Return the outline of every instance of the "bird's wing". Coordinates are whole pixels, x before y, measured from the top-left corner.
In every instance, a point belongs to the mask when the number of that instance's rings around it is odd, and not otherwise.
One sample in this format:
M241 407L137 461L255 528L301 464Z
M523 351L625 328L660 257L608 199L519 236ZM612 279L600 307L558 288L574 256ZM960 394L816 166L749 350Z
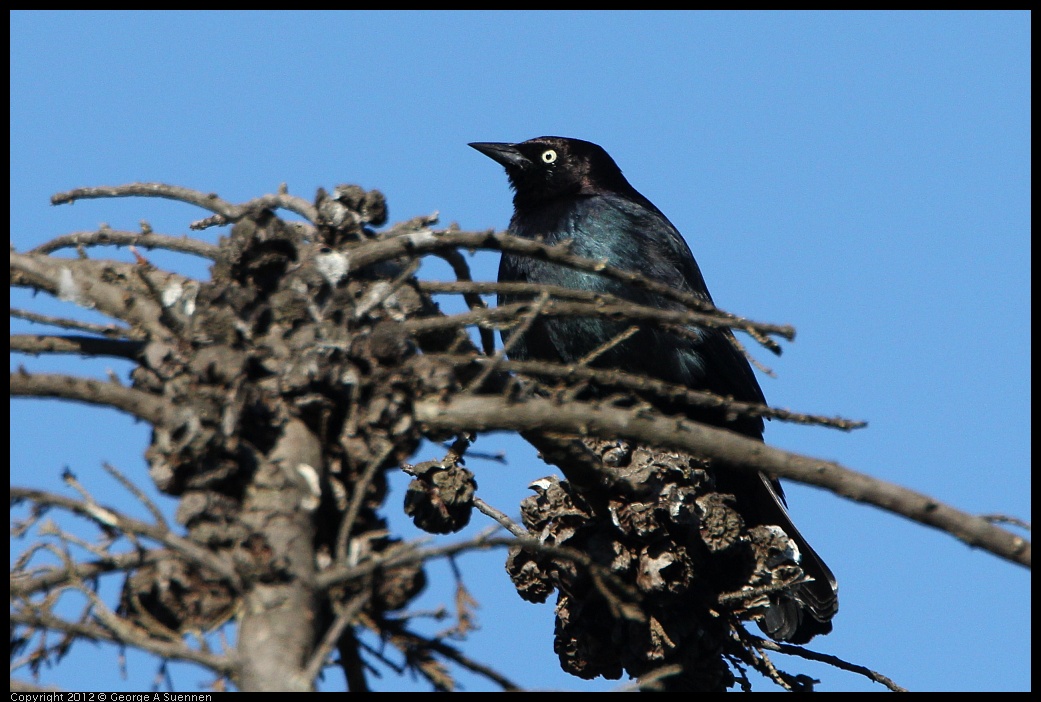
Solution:
M675 289L693 294L711 303L712 299L697 263L686 242L672 223L654 205L633 202L629 199L618 198L613 204L629 216L622 219L629 229L627 239L637 242L637 256L629 258L633 270ZM691 341L691 351L698 355L703 375L700 379L691 378L690 385L741 401L765 404L766 400L747 358L737 346L732 332L726 329L702 328L699 342ZM687 309L682 303L658 297L646 303L668 309Z

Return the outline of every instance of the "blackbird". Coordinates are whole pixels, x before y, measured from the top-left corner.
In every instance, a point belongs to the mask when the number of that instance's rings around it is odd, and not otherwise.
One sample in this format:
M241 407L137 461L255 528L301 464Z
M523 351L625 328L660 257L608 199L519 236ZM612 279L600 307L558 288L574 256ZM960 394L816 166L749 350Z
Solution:
M603 147L578 139L546 136L518 143L475 142L469 145L503 166L514 191L514 210L508 233L553 244L569 241L571 253L638 274L712 302L701 271L683 237L663 213L629 183ZM765 404L765 398L746 357L734 346L730 329L693 326L683 336L646 322L631 336L603 351L593 362L594 366L620 369L746 402ZM838 605L836 577L791 522L779 481L768 476L735 471L716 471L717 488L735 495L738 510L748 525L777 525L798 547L803 571L814 579L770 595L770 606L758 624L769 637L782 642L807 643L814 635L830 633ZM596 317L539 317L510 345L511 359L574 363L618 337L633 323ZM498 281L554 285L607 294L663 310L684 310L682 303L611 278L504 251L500 263ZM686 407L682 410L692 419L762 441L763 421L760 417L735 416L724 409ZM499 305L524 300L524 296L499 294ZM676 409L665 402L660 408L667 413ZM511 336L503 330L504 344Z

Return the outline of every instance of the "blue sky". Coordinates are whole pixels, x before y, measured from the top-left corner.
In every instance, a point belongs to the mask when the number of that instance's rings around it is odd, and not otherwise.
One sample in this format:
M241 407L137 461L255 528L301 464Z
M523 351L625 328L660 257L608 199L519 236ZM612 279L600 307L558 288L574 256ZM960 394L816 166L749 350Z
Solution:
M770 422L765 438L771 445L827 459L912 488L969 512L1030 516L1030 19L1027 13L74 13L18 12L11 14L11 241L21 251L60 234L109 225L131 230L146 218L157 232L181 235L201 213L181 204L150 200L93 201L51 208L50 194L80 186L163 180L241 201L287 186L308 199L319 186L354 183L386 193L393 221L435 211L466 229L505 228L512 208L502 169L465 145L472 141L518 141L545 134L579 137L605 146L635 185L683 231L721 308L758 320L794 324L799 335L780 358L758 354L778 377L759 377L774 406L868 420L869 427L850 434ZM839 576L842 605L832 633L809 647L880 671L912 690L1027 690L1030 686L1030 573L917 524L817 489L787 484L794 520ZM113 412L36 400L11 401L11 483L66 492L59 474L66 465L107 502L140 512L99 468L105 460L144 482L147 428ZM561 672L552 649L553 607L523 603L507 581L501 552L459 560L481 626L464 648L526 686L540 689L609 690L619 682L578 680ZM484 499L511 514L533 480L550 472L519 439L504 434L481 437L474 450L508 452L508 465L470 460ZM147 690L155 664L130 655L124 680L112 649L83 647L41 680L70 690ZM819 677L822 690L878 690L879 686L824 666L777 657L782 668ZM12 357L12 365L57 372L126 373L129 368L109 362ZM394 476L388 510L395 529L417 536L398 513L406 479ZM12 305L69 314L61 304L12 291ZM187 665L172 668L178 691L196 691L200 676ZM479 254L472 263L476 278L493 279L498 257ZM155 254L155 262L205 276L200 264ZM452 605L448 589L431 587L420 606ZM424 689L390 675L373 681L375 689ZM485 681L462 675L467 690L490 689ZM337 690L343 678L332 669L322 687ZM94 252L130 261L125 248ZM434 264L424 264L422 275L448 276ZM429 574L447 582L449 570L438 564Z

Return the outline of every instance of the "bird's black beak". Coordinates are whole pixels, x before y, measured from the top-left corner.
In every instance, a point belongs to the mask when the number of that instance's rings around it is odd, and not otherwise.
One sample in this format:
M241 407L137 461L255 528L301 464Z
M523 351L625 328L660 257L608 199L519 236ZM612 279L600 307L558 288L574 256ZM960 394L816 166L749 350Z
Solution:
M520 151L512 144L506 143L484 142L475 142L468 145L502 165L508 169L520 169L530 165L529 159L520 153Z

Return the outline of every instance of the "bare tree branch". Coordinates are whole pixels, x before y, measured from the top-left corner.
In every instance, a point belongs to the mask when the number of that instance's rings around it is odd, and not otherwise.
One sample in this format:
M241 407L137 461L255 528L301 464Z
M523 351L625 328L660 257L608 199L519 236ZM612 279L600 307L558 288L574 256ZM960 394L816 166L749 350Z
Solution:
M135 534L155 540L180 554L194 564L212 571L227 580L233 587L242 588L240 575L222 559L200 545L171 533L166 527L145 523L127 516L113 508L92 504L49 492L12 486L10 490L12 503L27 501L37 505L58 507L91 520L106 528L114 528L125 534Z
M676 418L666 418L651 410L634 411L582 403L557 404L549 400L537 399L515 402L499 397L461 396L447 400L418 401L414 407L416 419L432 429L464 426L476 431L506 430L559 432L581 436L593 435L623 438L649 445L672 448L707 457L730 469L765 471L780 477L826 488L853 501L870 503L885 510L949 533L970 546L981 548L1014 563L1030 567L1030 542L979 517L962 512L921 493L884 482L834 463L780 450L727 431Z
M863 666L847 662L835 656L820 653L798 646L775 642L754 635L742 629L738 634L758 648L765 649L810 660L826 663L836 668L856 673L882 685L895 692L906 692L908 691L886 676Z
M128 264L102 263L86 260L56 259L36 254L19 254L11 252L11 281L13 285L33 287L87 308L96 308L109 316L123 320L147 332L155 339L169 339L172 333L164 326L162 307L146 287L132 281L142 273ZM182 277L164 273L159 279L149 282L158 290L169 280ZM103 281L114 277L122 278L122 286Z
M162 550L149 550L110 555L95 561L70 565L40 568L35 573L25 572L12 572L10 576L10 591L13 598L24 597L68 583L72 579L89 580L107 573L129 570L158 561L165 556Z
M566 243L550 246L537 241L491 232L432 231L428 230L365 242L350 250L352 265L357 268L415 253L430 253L444 249L464 247L513 252L595 273L624 282L635 288L646 290L683 304L693 310L719 315L732 329L759 330L793 340L795 333L793 328L759 324L719 310L707 300L649 279L643 276L608 266L602 262L593 261L571 254ZM776 327L768 331L764 327ZM770 346L771 350L776 351L776 347Z
M93 324L66 318L40 314L15 308L10 308L10 314L12 318L24 319L28 321L37 323L89 332L100 335L106 338L124 338L134 340L140 340L145 337L136 331L111 324L107 325Z
M120 644L129 643L167 659L195 662L221 674L233 675L238 664L232 655L217 655L199 650L191 649L181 641L164 641L131 634L126 631L112 631L108 627L92 623L78 623L65 620L48 612L26 609L12 612L10 618L12 624L20 624L39 629L46 629L70 634L87 640Z
M502 360L498 365L504 370L531 376L554 377L568 382L576 379L595 380L614 387L649 391L664 399L678 399L691 406L721 408L740 416L756 416L794 423L825 426L849 431L867 426L866 422L836 417L812 415L748 403L741 402L707 392L669 384L650 377L609 369L592 368L539 361L516 361ZM459 354L427 354L428 357L458 365L479 364L488 365L491 361L484 357Z
M163 399L145 392L113 383L57 374L38 374L19 371L10 374L10 395L25 397L56 398L115 408L157 426L170 425L174 420L174 412Z
M357 596L344 606L337 616L332 626L330 626L322 640L313 653L310 659L300 673L296 686L303 688L312 687L315 680L325 666L326 660L336 647L345 630L353 623L368 599L368 594L366 592ZM360 691L351 689L352 692Z
M152 233L116 230L103 228L93 232L76 232L60 236L30 250L29 254L49 254L61 249L97 246L118 246L133 245L148 249L160 249L189 254L209 259L215 259L219 251L217 246L186 236L177 237Z
M317 213L313 206L305 200L282 193L275 195L267 195L240 205L234 205L221 199L215 194L209 194L187 188L159 183L134 183L118 186L102 186L77 189L54 195L51 200L53 205L72 203L77 200L103 198L113 198L133 196L165 198L191 204L215 213L217 217L204 225L192 227L198 228L235 222L252 213L262 209L283 208L301 215L311 222L317 220Z
M73 335L60 336L21 334L13 334L10 338L10 351L36 355L47 353L118 357L128 360L135 360L145 345L141 342Z

